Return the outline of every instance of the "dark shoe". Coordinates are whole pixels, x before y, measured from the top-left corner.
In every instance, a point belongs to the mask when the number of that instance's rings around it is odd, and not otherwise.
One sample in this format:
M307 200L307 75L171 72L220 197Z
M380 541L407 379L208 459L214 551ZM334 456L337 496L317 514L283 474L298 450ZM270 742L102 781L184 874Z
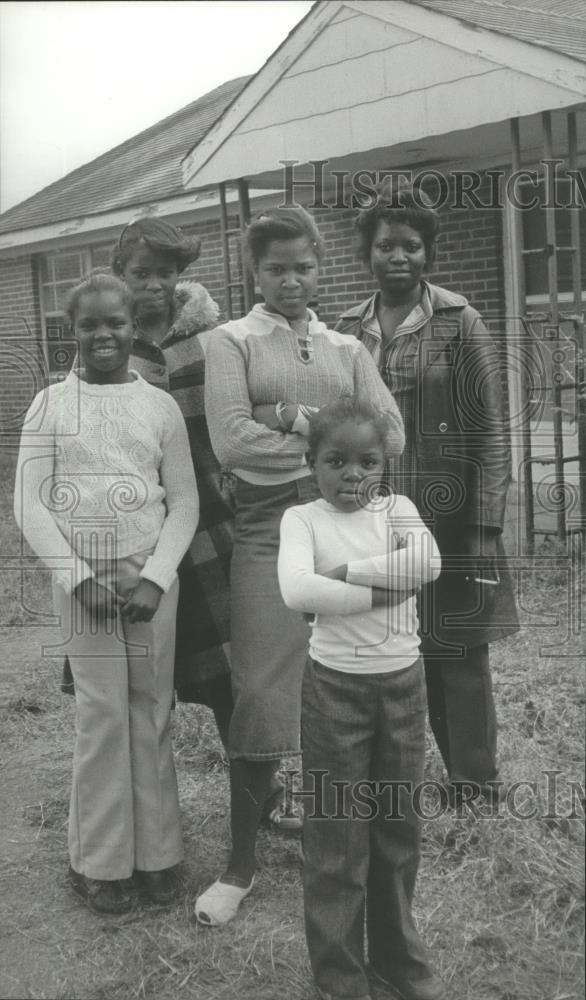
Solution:
M296 810L292 802L288 800L286 787L279 781L272 789L263 806L260 822L276 831L300 835L303 829L303 815Z
M499 780L495 780L484 783L480 786L481 796L484 802L491 807L498 807L506 802L507 796L507 788L504 782Z
M63 666L62 678L61 681L60 688L63 693L70 695L75 696L75 690L74 681L69 660L66 655Z
M180 891L180 886L175 867L155 871L135 871L135 877L142 894L146 896L151 901L160 905L167 905L175 901Z
M132 899L127 884L121 880L101 880L93 879L76 872L70 866L68 875L69 883L74 893L84 900L92 912L99 914L106 914L121 915L129 912L132 907Z
M447 995L444 985L440 979L434 975L413 981L400 976L393 981L382 976L371 968L370 972L374 980L382 984L391 990L393 995L398 1000L446 1000Z
M482 783L463 780L451 782L447 786L448 805L452 809L460 810L465 806L472 810L482 807L498 808L506 799L506 789L503 781L496 780Z

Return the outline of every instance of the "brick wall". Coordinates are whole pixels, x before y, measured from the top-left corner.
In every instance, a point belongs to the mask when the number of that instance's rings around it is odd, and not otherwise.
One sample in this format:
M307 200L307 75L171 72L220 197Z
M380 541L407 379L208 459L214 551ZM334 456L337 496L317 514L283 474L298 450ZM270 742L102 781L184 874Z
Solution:
M183 278L195 280L203 284L220 306L222 318L228 316L226 294L224 284L224 265L219 220L210 220L192 227L188 226L181 227L185 233L195 233L202 239L202 250L199 259L184 272ZM241 281L242 275L241 238L235 235L229 238L230 258L230 275L233 282ZM244 300L242 288L234 288L231 293L233 315L240 316L244 311ZM239 219L235 216L228 218L228 229L237 229Z
M502 211L498 209L462 209L452 208L441 212L441 225L437 256L431 276L433 282L465 295L476 309L488 319L503 315L505 302L502 230Z
M487 319L499 317L504 309L504 286L501 211L497 209L447 208L440 211L441 225L437 257L429 280L466 296L474 307ZM318 290L318 306L320 318L328 324L333 324L341 312L371 294L376 287L367 268L357 257L354 224L355 211L332 209L314 212L315 219L326 244L326 254L320 270ZM202 282L225 310L223 262L218 221L209 221L196 227L184 227L186 232L196 232L202 238L202 252L199 260L186 271L184 276ZM232 279L237 279L240 274L237 240L231 242ZM476 194L483 200L488 200L481 186ZM229 219L229 225L236 225L236 219Z
M195 280L203 284L212 296L218 303L223 313L225 309L223 257L220 234L219 220L209 220L196 226L183 226L182 230L187 234L197 234L202 241L202 249L199 259L186 270L182 276L181 280Z
M501 209L454 208L449 206L440 210L441 223L436 260L428 278L433 282L465 295L473 306L487 319L499 317L504 312L504 286ZM331 209L314 213L315 217L326 244L326 255L321 271L319 287L319 317L327 323L333 323L340 313L377 289L367 268L357 257L355 233L353 223L355 213L351 211ZM477 192L479 198L486 202L488 198L481 185Z
M40 313L35 259L30 257L0 261L0 446L16 444L26 408L33 397L44 385L45 370L43 353L40 346Z
M430 279L434 282L464 294L487 320L495 320L504 312L504 281L502 261L502 223L500 210L447 208L441 211L441 227L437 257ZM18 425L26 406L38 388L38 373L42 355L38 346L41 327L35 263L33 257L0 261L0 334L4 346L0 371L0 417L3 426ZM316 211L315 218L326 244L326 254L320 272L317 306L321 320L333 325L343 310L359 302L376 289L367 268L357 258L353 210L332 209ZM226 315L223 260L218 219L203 222L194 227L184 226L185 233L195 231L202 238L202 250L199 260L184 273L183 277L203 283ZM241 274L239 243L234 237L231 241L232 280L238 280ZM240 297L235 293L235 314L241 314L243 307ZM497 335L501 327L497 322L490 327ZM14 337L22 345L15 354ZM231 218L228 225L236 227L236 218ZM24 320L30 329L28 334Z

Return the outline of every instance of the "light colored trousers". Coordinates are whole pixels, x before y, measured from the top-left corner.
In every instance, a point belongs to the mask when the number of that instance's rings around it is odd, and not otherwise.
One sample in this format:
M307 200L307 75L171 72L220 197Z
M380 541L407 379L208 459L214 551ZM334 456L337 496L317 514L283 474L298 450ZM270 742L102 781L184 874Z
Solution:
M170 731L178 586L177 580L162 599L153 621L130 624L120 617L97 624L81 604L58 585L54 585L55 608L61 619L63 650L69 657L75 684L76 702L76 737L69 821L69 850L72 869L92 878L110 880L129 878L134 869L150 871L171 867L183 859L180 813ZM92 564L97 581L126 597L134 589L149 552L145 552L109 563L97 562Z

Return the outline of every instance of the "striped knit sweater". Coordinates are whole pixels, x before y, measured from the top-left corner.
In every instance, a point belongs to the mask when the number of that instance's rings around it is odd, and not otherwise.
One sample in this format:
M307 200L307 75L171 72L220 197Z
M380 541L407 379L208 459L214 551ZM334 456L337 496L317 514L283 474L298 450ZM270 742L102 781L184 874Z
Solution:
M227 323L210 333L206 352L206 374L205 405L212 446L220 463L248 482L261 485L276 485L307 475L305 456L307 440L299 434L273 431L253 419L253 406L283 402L320 407L344 394L360 392L381 409L392 413L395 424L392 432L404 442L402 423L396 404L381 378L372 359L362 344L353 337L330 330L309 310L309 352L302 351L298 335L284 317L266 310L263 305L256 305L245 318Z

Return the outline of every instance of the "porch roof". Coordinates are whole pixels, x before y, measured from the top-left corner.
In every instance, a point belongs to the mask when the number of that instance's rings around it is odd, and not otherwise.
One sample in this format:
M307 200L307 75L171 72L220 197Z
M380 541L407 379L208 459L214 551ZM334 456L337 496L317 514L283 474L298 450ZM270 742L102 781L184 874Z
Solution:
M547 0L531 0L495 3L484 0L368 0L321 0L305 17L183 162L183 179L188 190L246 177L254 187L278 187L283 175L283 160L303 164L326 158L332 167L386 168L418 163L469 159L470 145L491 162L508 162L508 120L514 116L537 121L540 111L583 107L586 94L586 68L576 53L581 44L586 52L586 13L568 0ZM523 40L513 36L524 17L526 24ZM539 149L538 129L527 140ZM572 17L555 8L573 9ZM486 27L492 10L494 23Z

